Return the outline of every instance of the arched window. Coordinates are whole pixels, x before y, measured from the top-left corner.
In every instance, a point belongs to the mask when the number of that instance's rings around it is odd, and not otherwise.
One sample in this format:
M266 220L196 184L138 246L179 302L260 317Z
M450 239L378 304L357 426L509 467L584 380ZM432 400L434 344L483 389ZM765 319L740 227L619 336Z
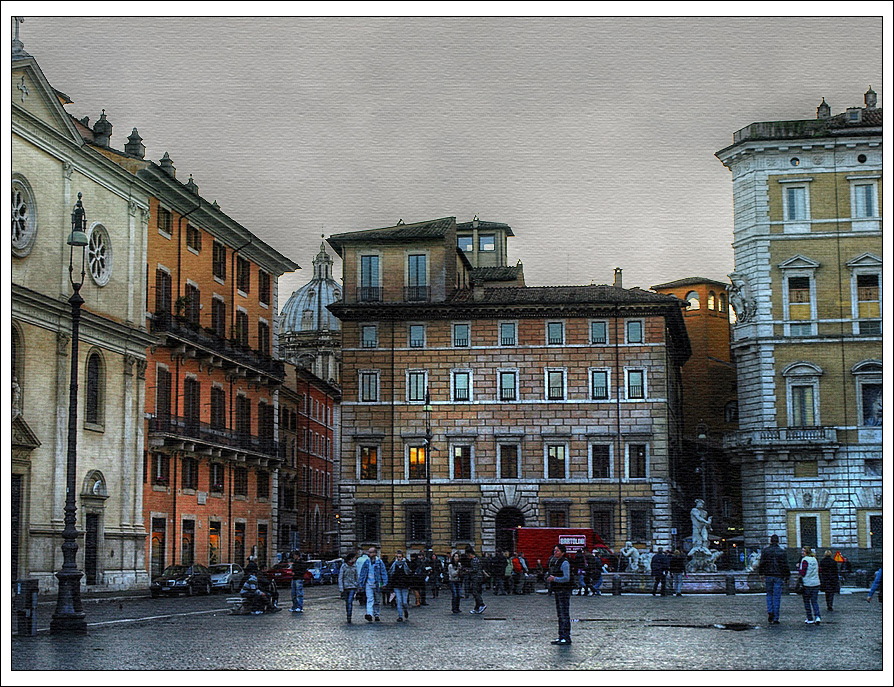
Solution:
M86 384L85 422L97 425L101 424L103 419L102 413L104 378L102 360L100 354L95 352L88 355L87 361Z
M715 310L716 296L715 292L710 291L708 295L707 306L709 310Z
M698 293L694 291L692 291L687 294L685 299L688 303L687 310L700 310L700 301Z
M721 292L719 298L719 304L718 308L719 312L727 312L727 297L725 292Z

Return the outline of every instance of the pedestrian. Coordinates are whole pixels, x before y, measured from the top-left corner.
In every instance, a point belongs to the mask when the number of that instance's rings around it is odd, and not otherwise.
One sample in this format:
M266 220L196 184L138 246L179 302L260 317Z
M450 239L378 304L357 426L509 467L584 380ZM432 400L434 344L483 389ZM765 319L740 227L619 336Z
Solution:
M425 591L425 579L424 562L417 553L411 554L411 559L408 565L412 577L409 583L409 589L413 592L416 602L416 607L428 605L426 602Z
M448 580L450 586L452 598L452 613L456 614L460 613L460 601L462 597L462 574L463 572L459 553L454 551L447 566Z
M591 593L595 596L601 596L601 588L603 581L602 573L603 565L602 561L597 549L595 549L587 556L588 574L588 583Z
M517 594L524 594L527 577L529 570L525 556L523 552L519 550L518 555L518 561L521 569L518 578L518 583Z
M512 593L517 595L519 594L523 594L524 586L524 575L526 572L526 568L522 563L522 554L518 551L512 558L513 573L512 576Z
M366 591L366 613L365 618L367 622L380 621L382 590L388 583L388 575L383 561L378 558L376 547L370 547L367 552L368 558L359 573L358 586Z
M672 578L673 592L675 596L682 596L682 585L685 574L686 556L678 546L670 558L669 569Z
M867 597L865 601L870 602L873 595L878 591L878 597L879 603L882 603L882 567L880 567L875 576Z
M666 596L666 578L669 567L669 560L664 552L663 547L659 547L657 553L652 557L651 564L651 572L654 580L652 596L656 596L659 586L661 587L661 596Z
M783 587L787 582L790 576L790 572L785 552L779 545L779 535L773 534L770 540L770 545L762 550L759 566L759 574L764 577L766 593L766 601L769 624L779 624L780 605Z
M470 596L471 580L470 570L471 558L465 549L461 555L460 553L460 560L463 570L463 598L467 598Z
M580 549L574 554L573 563L573 569L575 573L574 580L574 585L577 590L577 596L585 595L586 591L586 560L585 555L582 549Z
M403 622L404 619L408 619L408 590L411 580L411 572L402 550L396 550L395 559L389 570L389 579L395 595L397 604L397 622Z
M555 546L554 553L550 566L550 572L547 580L555 598L559 637L550 643L556 645L571 645L570 597L572 587L571 566L566 556L566 546L560 543Z
M469 612L473 614L481 614L486 608L482 596L482 589L485 573L482 562L470 544L465 547L470 560L469 566L470 586L470 590L475 602L475 607Z
M305 575L308 569L307 563L301 557L298 551L293 551L291 555L292 560L291 565L292 576L291 585L291 601L290 612L303 613L304 591L304 581Z
M345 607L347 619L347 624L352 624L352 618L353 602L357 591L358 585L359 574L356 563L357 559L357 554L352 552L347 554L345 559L339 570L338 579L338 587L345 601Z
M443 574L443 566L437 555L435 555L433 551L429 550L428 554L429 566L429 583L431 587L432 598L438 598Z
M821 624L821 619L819 612L818 596L820 587L819 569L814 553L808 545L801 549L802 556L798 571L803 583L802 595L806 616L805 624Z
M829 612L834 612L833 605L834 597L840 590L840 584L838 564L834 559L831 550L826 550L823 557L819 563L820 589L824 592L827 610Z

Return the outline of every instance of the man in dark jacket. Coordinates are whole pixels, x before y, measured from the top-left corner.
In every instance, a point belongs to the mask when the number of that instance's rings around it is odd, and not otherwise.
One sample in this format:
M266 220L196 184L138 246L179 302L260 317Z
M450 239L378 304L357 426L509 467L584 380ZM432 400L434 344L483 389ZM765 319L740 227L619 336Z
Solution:
M782 591L790 576L787 558L785 552L779 545L779 535L773 534L770 540L770 545L762 550L759 566L759 574L763 576L765 581L768 624L779 624L780 606Z
M664 552L662 547L659 547L657 553L652 557L651 564L651 572L654 580L652 596L656 596L659 586L661 587L661 595L666 597L666 576L669 569L669 561Z
M471 545L467 545L465 550L470 558L470 564L471 592L475 601L475 608L469 612L473 614L482 614L486 607L483 601L482 594L482 587L485 573L483 564Z
M308 567L307 562L301 557L297 551L293 551L291 567L292 574L291 589L291 603L290 612L303 613L304 593L304 580Z
M562 544L557 544L554 550L554 555L550 560L549 574L546 579L555 597L558 626L558 638L550 643L557 645L571 645L570 595L573 584L571 576L571 565L566 556L566 547Z

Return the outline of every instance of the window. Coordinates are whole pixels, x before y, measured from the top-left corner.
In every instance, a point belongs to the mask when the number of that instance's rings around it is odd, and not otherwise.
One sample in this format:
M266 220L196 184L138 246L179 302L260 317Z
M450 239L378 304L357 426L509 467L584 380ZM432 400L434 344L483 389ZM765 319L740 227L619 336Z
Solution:
M880 288L879 274L856 274L857 316L860 320L881 317ZM858 325L858 332L863 335L881 335L881 321L865 322L860 321Z
M271 275L261 270L258 270L259 294L258 298L260 303L269 305L271 302Z
M563 528L568 526L568 508L557 505L552 505L546 509L546 515L547 527L556 528Z
M736 423L739 421L738 412L738 404L736 400L728 402L725 406L724 413L725 422L730 423Z
M248 492L248 469L243 467L236 467L233 472L234 480L233 490L235 495L247 496Z
M244 348L249 348L248 315L246 311L239 309L238 308L235 317L235 342Z
M224 489L224 466L219 463L211 463L210 468L210 491L214 493L222 493Z
M883 518L882 514L868 514L869 536L869 546L880 551L883 544Z
M104 286L109 282L112 271L112 249L109 234L103 225L97 224L90 230L87 249L87 260L91 277L98 286Z
M639 320L628 320L626 324L627 344L638 343L644 343L643 334L643 323Z
M426 508L417 506L407 507L406 517L407 529L406 537L408 542L426 542L428 538L428 512Z
M182 473L181 478L181 488L195 491L198 487L198 460L191 458L185 457L182 461L181 469Z
M220 280L225 280L226 276L226 268L227 254L226 247L222 244L214 240L212 250L212 270L213 276Z
M591 479L609 479L611 476L611 444L591 444L590 448L591 462Z
M810 547L815 550L819 545L819 515L798 514L798 547Z
M517 337L516 333L517 329L516 323L512 322L502 322L499 324L500 342L500 346L515 346L516 344Z
M377 325L361 325L361 348L376 348L378 344L377 337Z
M562 345L564 342L564 322L547 322L547 343L550 345Z
M479 252L491 252L495 251L495 235L491 234L479 234Z
M199 382L193 377L187 377L184 382L183 411L187 429L195 437L199 428L201 401L201 387Z
M12 253L15 257L22 258L26 257L31 251L35 242L38 228L36 207L33 194L29 183L24 178L17 175L13 175L11 186L12 244Z
M642 542L651 539L649 524L651 519L651 509L643 506L630 506L628 509L628 537L635 542Z
M170 420L171 412L171 373L167 370L160 367L156 369L156 417L159 421L161 428Z
M425 401L425 395L427 387L427 372L420 370L410 370L406 372L407 378L407 401L420 403Z
M468 507L453 506L451 518L453 540L457 541L474 542L474 514L472 509Z
M451 378L452 400L456 402L467 402L471 400L471 372L467 370L453 370L451 373Z
M565 396L565 370L547 370L546 376L547 386L547 400L564 400Z
M235 422L237 435L244 447L247 443L251 434L252 418L251 404L249 399L243 395L237 395L235 410Z
M237 256L236 267L236 273L237 289L247 295L250 291L250 282L251 270L250 263L247 259Z
M613 521L613 510L604 506L594 506L591 515L592 527L602 540L608 542L613 540L615 536Z
M608 384L609 382L609 372L606 370L591 370L591 399L596 400L605 400L609 398Z
M192 519L183 519L181 526L181 564L185 566L191 566L194 562L195 540L195 521Z
M172 215L170 211L161 207L159 207L157 211L157 228L160 233L164 234L167 238L171 237L173 225Z
M499 380L499 399L502 401L515 401L518 397L518 390L517 386L518 374L514 369L510 371L502 370L498 372Z
M520 448L518 444L498 444L499 475L501 479L518 479L520 476L519 462L520 454Z
M871 218L876 216L876 183L854 183L852 186L852 217L857 218Z
M185 287L185 310L184 315L187 321L197 327L200 322L201 298L200 291L197 286L191 283L187 283Z
M186 243L188 248L196 252L201 252L202 235L199 229L190 224L187 224L186 239Z
M607 322L603 321L595 321L590 323L590 340L591 344L608 344L608 331Z
M378 386L379 376L378 371L361 371L359 374L359 401L365 403L374 402L378 402L379 398L379 390Z
M549 444L546 448L546 477L549 479L567 479L567 464L566 457L567 447L563 444Z
M648 476L647 449L646 444L628 444L628 479L646 479Z
M470 445L454 445L452 449L451 474L451 479L459 480L463 479L468 480L473 478L473 471L472 448Z
M686 295L685 299L688 303L686 310L689 311L695 311L700 309L700 299L699 294L695 291L691 291Z
M627 399L644 399L646 395L645 384L645 371L637 369L626 369L627 379Z
M470 344L470 325L466 323L453 323L453 347L468 347Z
M721 292L719 296L718 307L718 312L727 312L727 297L726 293Z
M405 300L410 301L424 301L428 300L427 262L427 256L424 254L408 255L407 287Z
M86 376L85 422L92 425L99 425L103 423L104 383L104 372L101 356L97 353L92 353L87 357Z
M358 542L368 543L379 541L379 511L378 507L365 505L358 505L356 512L356 534Z
M167 486L169 479L169 458L167 455L155 453L157 454L153 454L153 484L160 486Z
M473 251L474 245L472 236L457 236L457 244L460 250L462 250L465 252L469 252Z
M857 400L860 425L866 427L882 427L883 387L883 370L882 365L879 361L869 360L856 364L850 372L855 376L857 389Z
M256 475L257 487L257 499L269 499L270 493L270 472L259 470Z
M425 325L419 324L410 324L408 330L409 346L415 348L423 348L425 345Z
M378 480L378 446L361 446L359 449L359 480Z
M716 295L714 291L710 291L708 295L707 306L708 310L715 310L716 300Z
M166 269L157 268L156 274L155 311L158 313L170 313L172 309L172 283L170 274Z
M787 186L784 190L784 217L786 221L793 221L798 222L808 220L808 198L806 186Z
M216 335L222 338L226 338L226 304L222 298L212 298L211 327Z
M210 398L210 424L213 429L222 430L226 428L226 402L224 389L217 387L212 387Z
M270 332L269 325L265 322L259 320L258 327L258 339L257 350L266 355L270 355Z
M426 448L423 446L410 446L408 449L408 479L417 480L426 478Z
M379 268L379 255L363 255L360 259L360 295L359 300L363 302L377 301L381 301L381 296Z
M814 403L814 389L813 385L791 385L791 414L792 426L800 427L815 426Z

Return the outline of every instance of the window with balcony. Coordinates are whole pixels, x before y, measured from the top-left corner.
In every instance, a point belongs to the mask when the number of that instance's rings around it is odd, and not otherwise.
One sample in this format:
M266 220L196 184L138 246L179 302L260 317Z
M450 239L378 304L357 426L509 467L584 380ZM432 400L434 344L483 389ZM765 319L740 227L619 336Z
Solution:
M547 341L548 345L564 345L564 322L548 322L546 326L547 330Z
M603 345L608 343L608 323L605 321L594 321L590 323L590 344Z
M501 322L499 325L500 346L515 346L517 343L517 324L514 322Z
M568 467L566 457L568 447L564 444L548 444L546 447L546 458L545 475L547 479L567 479L568 475L567 471Z
M611 478L611 444L598 443L590 445L591 470L590 473L591 479L607 479Z
M471 400L471 388L472 384L471 371L467 370L451 370L451 380L452 400L455 402L467 402Z
M171 416L171 401L172 381L170 372L166 369L159 367L156 370L156 417L159 422L161 427L164 427Z
M451 478L455 480L468 480L473 478L473 471L472 448L470 445L456 445L452 447Z
M499 443L498 448L499 473L500 479L516 479L520 478L520 446L515 443Z
M591 370L590 376L591 378L591 400L607 400L609 397L609 372L606 370Z
M224 389L219 387L212 387L210 397L210 424L213 429L222 430L226 428L226 399Z
M799 427L816 426L815 403L815 388L813 384L793 384L789 387L790 391L791 406L790 409L790 426Z
M243 444L248 441L251 435L252 419L251 403L247 396L241 395L237 395L235 407L235 422L237 434Z
M361 325L361 347L371 349L376 348L378 344L377 333L377 325Z
M408 339L409 347L414 348L421 348L425 347L426 339L425 335L426 331L425 325L421 324L410 324L408 327Z
M645 399L646 395L645 380L645 371L640 369L626 369L627 380L626 395L627 399Z
M185 310L183 314L188 322L194 326L198 327L200 323L201 301L201 296L200 291L196 285L188 282L185 287Z
M196 436L195 432L199 429L201 406L201 386L197 379L193 377L187 377L184 382L184 391L183 400L184 406L183 411L187 429L191 434L191 436Z
M648 478L648 462L647 445L643 444L627 444L627 469L628 479L644 479Z
M380 276L379 255L362 255L360 258L360 292L358 300L362 302L374 302L381 301L382 297L380 285Z
M213 276L220 280L226 280L227 248L220 242L214 241L212 249L212 272Z
M237 289L244 294L250 293L251 263L246 259L240 256L237 256L236 263L236 277Z
M407 271L407 282L405 300L410 301L427 301L429 296L428 285L427 262L427 255L423 254L413 254L408 256Z
M423 446L408 446L408 479L413 480L419 480L426 479L426 448Z
M452 328L453 330L453 347L470 347L470 325L467 323L454 323Z
M425 397L427 386L427 373L422 370L408 370L406 374L407 386L407 401L411 403L421 403L425 401Z
M643 322L640 320L628 320L626 323L626 342L629 344L639 344L644 342L643 333Z
M359 446L359 479L366 481L373 481L378 479L378 446Z
M547 370L546 374L547 400L565 400L565 370Z
M514 401L518 400L518 372L515 370L498 370L499 384L499 399L502 401Z

